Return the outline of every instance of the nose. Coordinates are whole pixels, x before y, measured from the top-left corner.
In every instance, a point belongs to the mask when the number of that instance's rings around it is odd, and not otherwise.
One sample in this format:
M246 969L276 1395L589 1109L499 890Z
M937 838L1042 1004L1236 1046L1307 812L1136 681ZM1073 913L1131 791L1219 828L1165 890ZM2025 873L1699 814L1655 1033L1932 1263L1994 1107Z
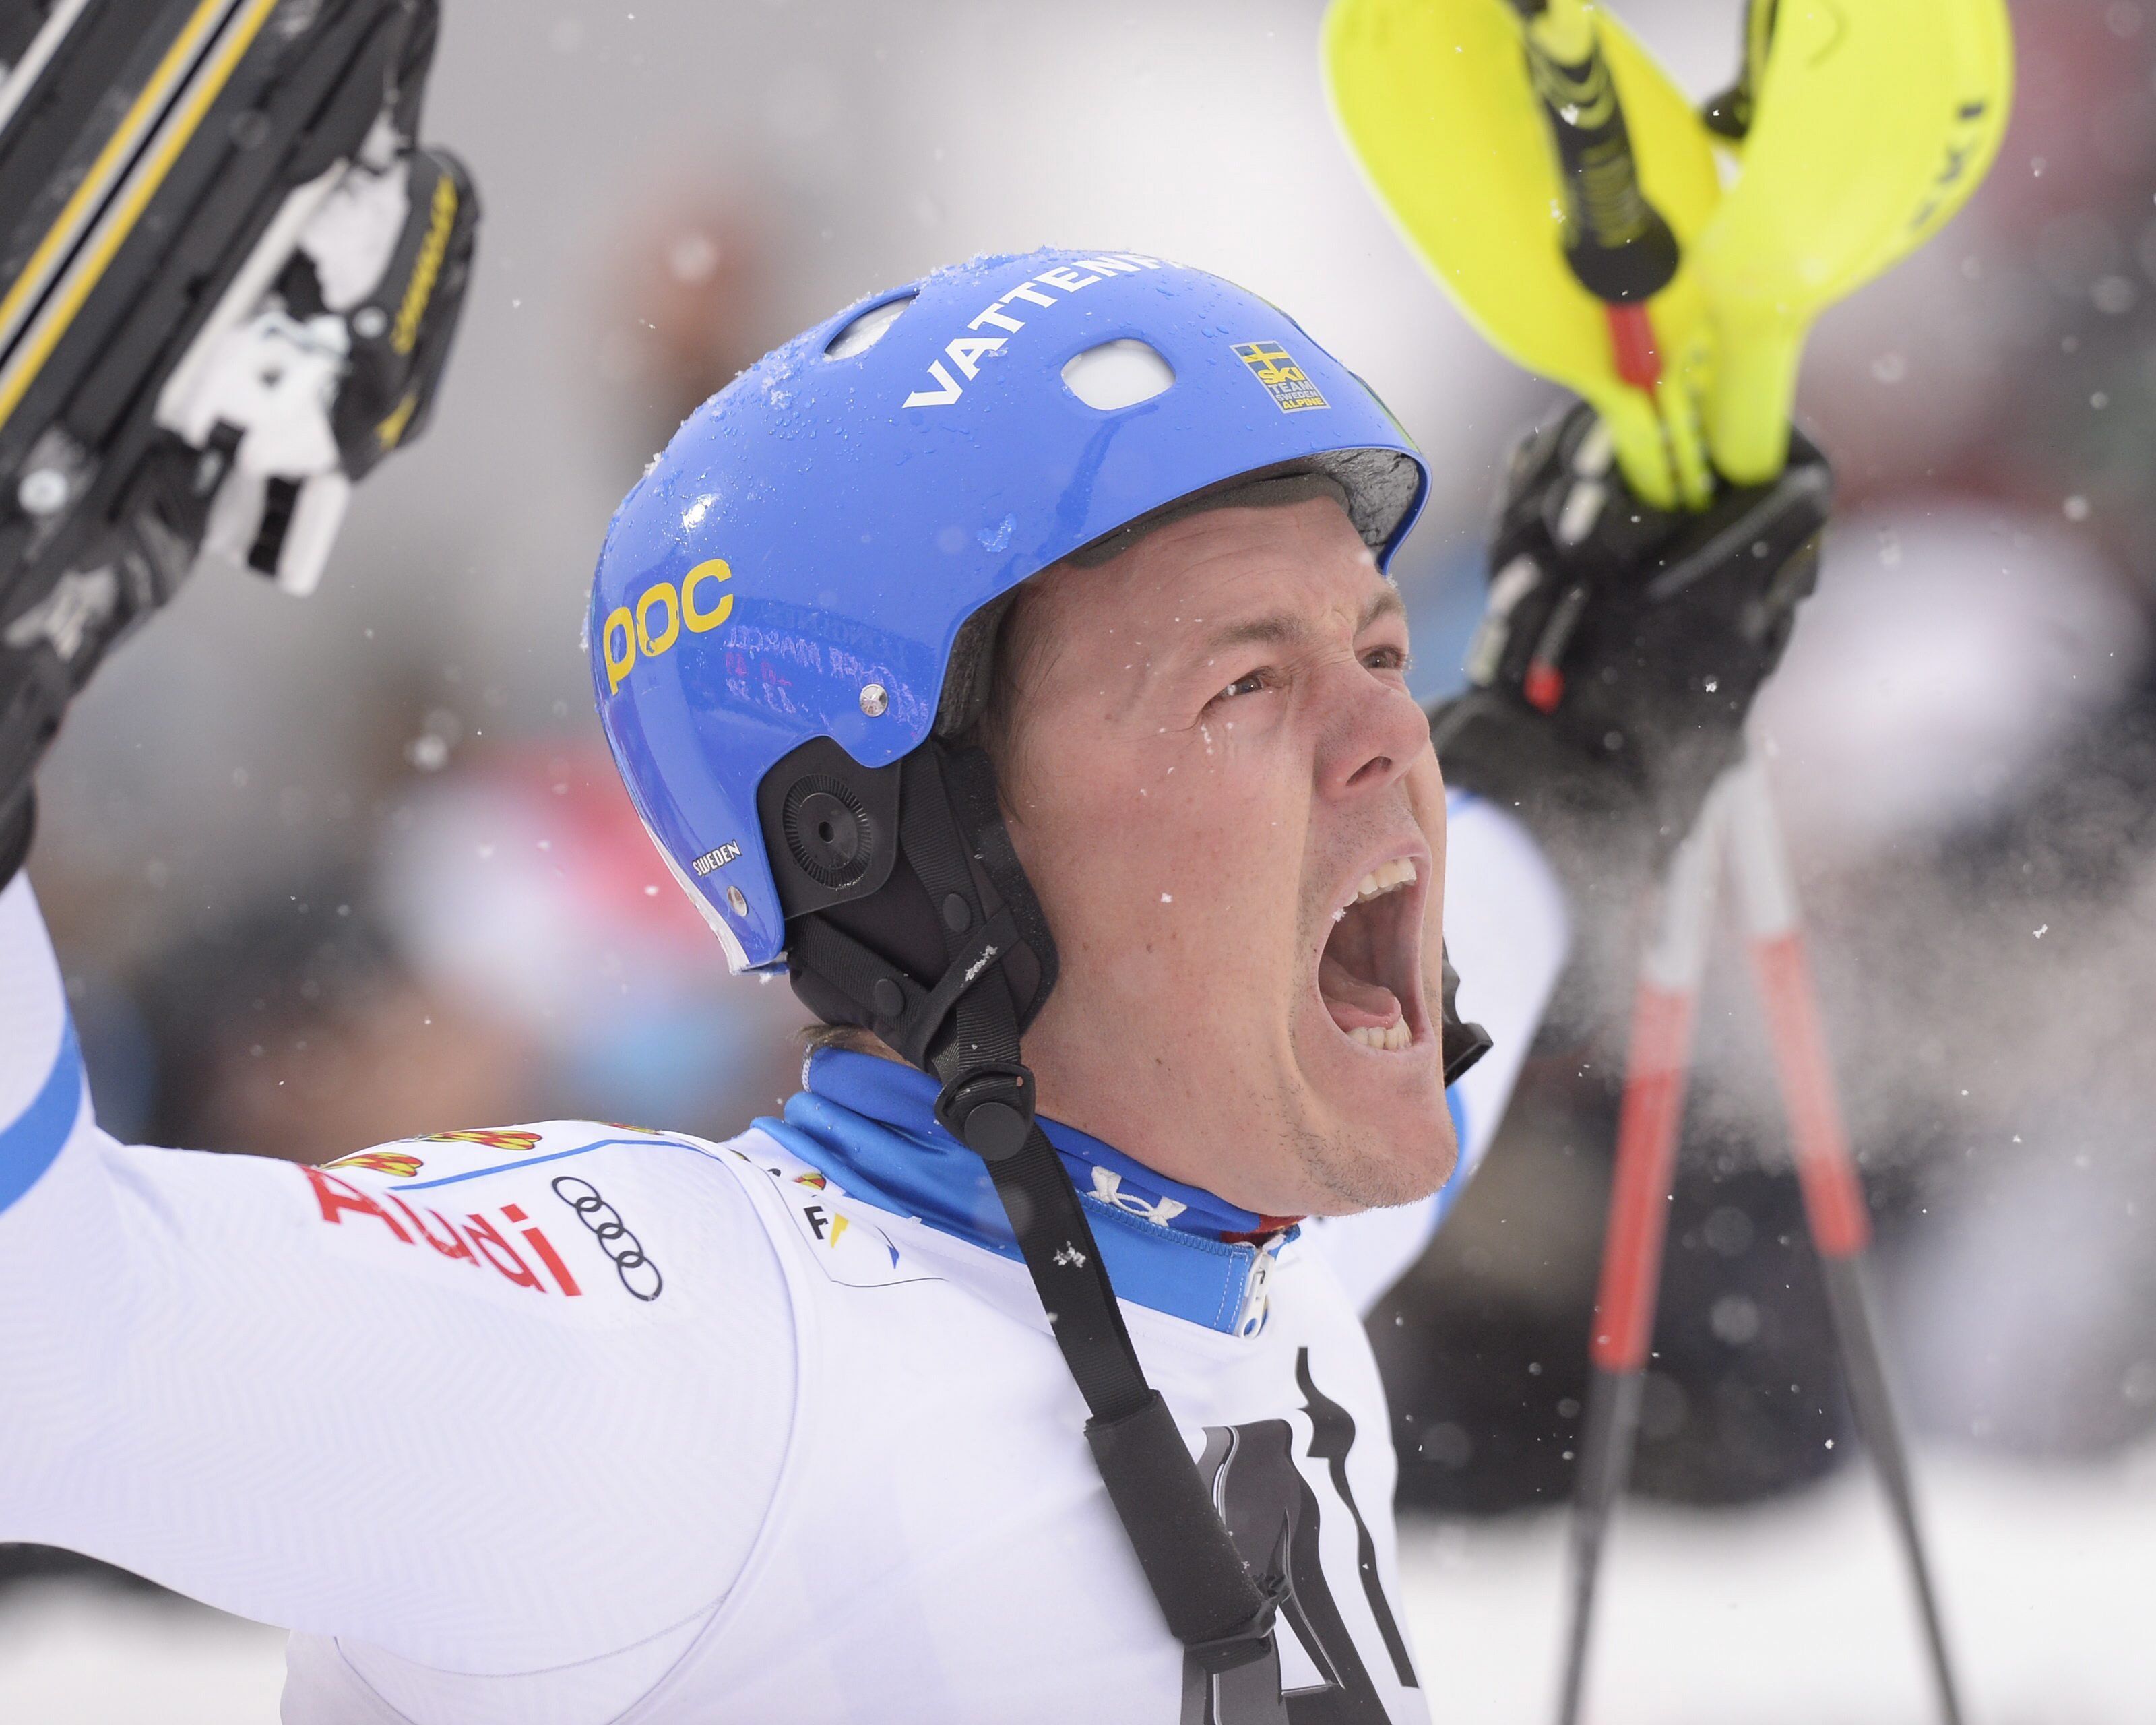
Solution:
M1352 660L1334 672L1333 686L1327 691L1327 721L1321 738L1317 765L1320 794L1336 798L1359 798L1398 782L1430 745L1427 716L1402 686Z

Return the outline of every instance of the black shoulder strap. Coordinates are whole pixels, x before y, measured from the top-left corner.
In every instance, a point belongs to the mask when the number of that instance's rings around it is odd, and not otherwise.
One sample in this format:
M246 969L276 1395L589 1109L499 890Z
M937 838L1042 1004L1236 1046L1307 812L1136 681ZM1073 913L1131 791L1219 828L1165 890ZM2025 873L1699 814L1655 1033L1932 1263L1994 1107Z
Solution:
M1064 1359L1090 1410L1086 1434L1101 1476L1171 1631L1214 1671L1228 1669L1259 1656L1265 1645L1285 1579L1257 1579L1236 1549L1161 1395L1146 1382L1077 1193L1038 1123L1011 1104L1013 1093L1031 1091L1029 1075L1014 1064L1010 1069L953 1076L938 1104L939 1117L986 1161Z

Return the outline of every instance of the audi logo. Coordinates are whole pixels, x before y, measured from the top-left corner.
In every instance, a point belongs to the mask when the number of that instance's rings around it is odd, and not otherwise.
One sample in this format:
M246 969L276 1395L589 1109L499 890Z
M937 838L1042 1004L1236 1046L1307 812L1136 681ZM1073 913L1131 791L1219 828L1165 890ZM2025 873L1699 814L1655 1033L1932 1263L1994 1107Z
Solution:
M555 1194L572 1210L613 1262L624 1288L636 1299L649 1302L658 1298L664 1286L663 1276L615 1211L588 1182L572 1177L561 1177L551 1182Z

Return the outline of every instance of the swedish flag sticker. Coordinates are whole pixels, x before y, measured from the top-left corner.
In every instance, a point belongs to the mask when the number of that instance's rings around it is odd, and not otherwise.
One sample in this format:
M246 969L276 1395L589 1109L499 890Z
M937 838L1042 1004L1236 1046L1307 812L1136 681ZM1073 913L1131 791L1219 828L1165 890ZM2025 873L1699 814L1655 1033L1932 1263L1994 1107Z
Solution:
M1329 407L1327 401L1281 345L1270 342L1235 343L1233 351L1250 367L1283 413Z

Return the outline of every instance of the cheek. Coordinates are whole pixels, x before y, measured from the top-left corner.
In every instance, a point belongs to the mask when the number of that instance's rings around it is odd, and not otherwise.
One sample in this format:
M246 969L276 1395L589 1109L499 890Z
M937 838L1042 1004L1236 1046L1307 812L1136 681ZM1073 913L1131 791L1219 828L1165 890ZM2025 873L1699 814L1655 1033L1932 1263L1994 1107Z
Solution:
M1141 778L1120 752L1096 744L1084 748L1043 745L1029 751L1023 788L1009 827L1014 845L1066 960L1124 921L1117 910L1135 901L1137 882L1132 865L1146 846L1146 828L1154 824L1147 799L1136 794Z
M1217 742L1209 753L1201 737L1188 747L1045 748L1031 762L1033 788L1012 835L1066 961L1066 981L1074 966L1096 970L1096 979L1116 994L1134 997L1166 990L1184 1004L1231 980L1245 993L1292 951L1306 799L1291 803Z

